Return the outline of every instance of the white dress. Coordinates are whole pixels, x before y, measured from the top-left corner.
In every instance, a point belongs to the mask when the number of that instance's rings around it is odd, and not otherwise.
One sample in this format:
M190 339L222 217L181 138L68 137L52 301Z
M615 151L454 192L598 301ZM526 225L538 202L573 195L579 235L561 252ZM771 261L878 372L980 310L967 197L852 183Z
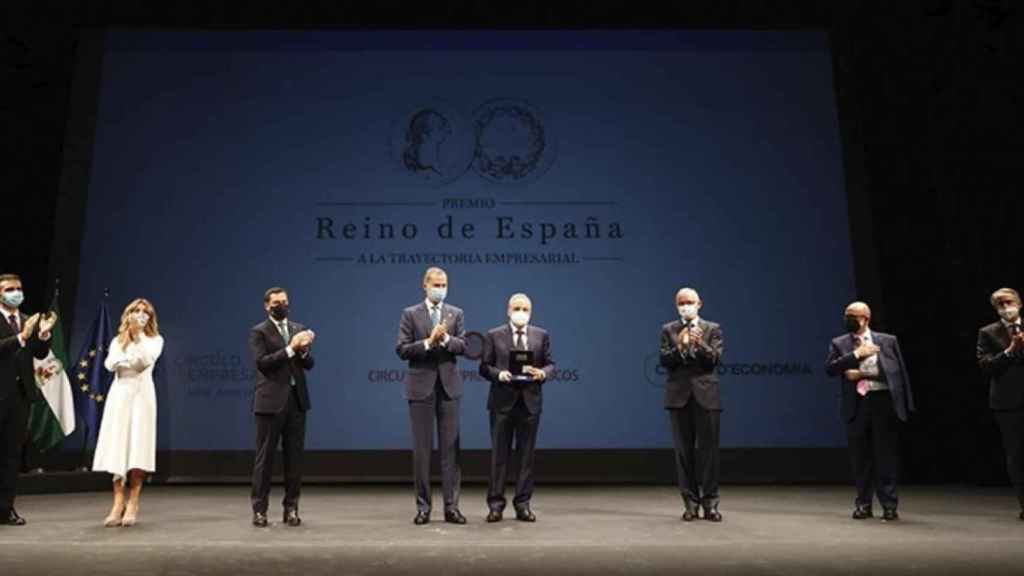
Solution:
M150 472L155 471L156 433L156 393L152 375L154 366L162 351L164 342L161 336L149 337L142 334L139 341L123 347L116 338L111 343L104 365L107 370L116 374L107 395L93 462L93 470L111 472L116 479L126 477L127 470L138 469Z

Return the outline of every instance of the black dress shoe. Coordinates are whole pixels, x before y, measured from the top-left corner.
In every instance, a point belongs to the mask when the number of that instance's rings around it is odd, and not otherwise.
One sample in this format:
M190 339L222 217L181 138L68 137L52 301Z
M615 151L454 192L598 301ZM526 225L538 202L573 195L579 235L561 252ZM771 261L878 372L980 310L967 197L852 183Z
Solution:
M23 526L26 524L26 520L22 518L12 507L7 514L0 519L0 525L15 526Z
M415 525L424 525L430 522L430 511L418 511L413 521Z
M890 509L885 509L883 513L883 521L895 521L899 519L899 516L895 507Z
M697 520L699 517L699 509L697 504L684 499L684 512L681 519L685 522L691 522Z
M721 513L717 510L717 504L708 507L704 507L704 519L713 522L721 522L723 519Z
M871 506L857 506L852 514L852 518L857 520L861 520L873 517L873 512Z
M529 522L536 522L536 517L531 510L529 506L516 507L516 518L518 521Z
M283 517L283 521L287 526L294 527L301 525L301 519L298 514L297 509L285 509Z
M463 514L457 509L450 509L445 512L445 522L456 524L466 524L467 520Z
M254 512L252 520L252 524L257 527L268 527L268 520L266 514L259 512Z
M487 523L494 523L502 521L503 517L503 512L497 509L493 509L488 512L486 519Z

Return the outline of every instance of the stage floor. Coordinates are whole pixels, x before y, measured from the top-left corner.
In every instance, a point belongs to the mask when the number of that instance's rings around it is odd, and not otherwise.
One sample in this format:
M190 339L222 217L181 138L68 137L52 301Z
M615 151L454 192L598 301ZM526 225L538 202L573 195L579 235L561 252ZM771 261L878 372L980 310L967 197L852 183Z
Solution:
M619 486L539 486L533 504L539 522L527 525L508 518L499 524L486 524L483 487L465 488L460 505L470 523L461 527L443 523L437 493L433 522L425 527L413 526L414 505L411 486L318 486L305 488L301 508L304 525L291 529L280 524L280 487L275 487L270 529L251 527L246 486L166 486L146 488L138 526L106 530L101 523L110 506L107 493L21 496L16 507L30 523L21 528L0 527L0 574L137 574L418 574L675 574L700 572L719 574L986 574L1024 573L1024 523L1017 519L1016 502L1009 490L956 487L904 487L899 523L850 520L852 487L726 486L722 490L724 523L680 522L681 507L675 490L669 487Z

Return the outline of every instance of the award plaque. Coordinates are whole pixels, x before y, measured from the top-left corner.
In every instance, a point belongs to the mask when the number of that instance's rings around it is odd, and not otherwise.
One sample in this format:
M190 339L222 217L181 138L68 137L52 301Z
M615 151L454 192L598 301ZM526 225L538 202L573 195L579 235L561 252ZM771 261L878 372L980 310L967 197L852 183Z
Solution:
M528 382L534 380L531 375L524 373L524 367L532 365L533 357L532 351L516 350L510 351L509 372L511 373L513 382Z

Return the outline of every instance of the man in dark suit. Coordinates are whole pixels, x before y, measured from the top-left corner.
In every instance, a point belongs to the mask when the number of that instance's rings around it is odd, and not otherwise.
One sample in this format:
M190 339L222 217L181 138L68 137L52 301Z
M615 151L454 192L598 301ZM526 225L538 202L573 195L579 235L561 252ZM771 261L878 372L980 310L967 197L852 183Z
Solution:
M698 317L703 302L693 288L682 288L676 293L675 302L681 319L663 324L660 335L660 362L667 372L665 403L671 422L679 487L684 503L683 521L689 522L698 519L698 507L703 508L705 519L714 522L723 521L719 509L719 446L721 405L719 380L717 372L724 346L721 328L718 324Z
M301 324L288 320L289 304L287 292L283 288L275 287L267 290L264 297L264 308L270 317L252 328L249 335L249 346L257 368L253 404L257 436L252 485L253 524L258 527L268 526L267 511L272 479L274 457L279 440L283 448L285 487L283 522L289 526L301 525L298 509L301 485L301 472L305 437L306 413L311 408L305 372L313 368L314 364L311 347L315 337L314 333Z
M0 525L20 526L26 523L14 507L21 451L26 430L29 407L38 393L34 377L33 358L44 359L49 354L51 331L56 321L56 314L26 316L19 311L24 298L21 280L17 275L4 274L0 276L0 313L3 317L0 323Z
M461 479L459 447L460 400L463 393L462 377L456 366L456 357L465 351L463 310L445 302L448 285L445 270L431 267L426 271L423 281L425 301L404 309L401 316L396 351L400 358L408 362L404 383L404 397L408 400L412 427L414 476L417 512L413 522L418 525L429 524L432 505L430 481L430 460L433 443L434 423L436 417L446 523L465 524L466 520L458 508Z
M530 507L534 484L533 475L533 460L542 407L542 385L554 372L554 363L550 351L550 338L546 330L529 324L532 311L532 303L526 294L515 294L509 299L508 312L509 322L490 330L486 335L479 373L491 383L488 401L492 447L490 477L487 501L489 510L487 522L500 522L507 502L504 494L507 475L507 467L514 438L519 469L513 502L517 520L528 522L537 521ZM510 371L510 359L513 351L528 351L532 353L531 364L523 367L523 374L517 379Z
M1020 315L1021 299L1018 292L1009 288L1002 288L991 295L990 302L1001 319L979 329L976 350L977 360L982 373L989 380L989 405L1002 433L1008 473L1015 487L1021 511L1019 518L1024 521L1024 331Z
M858 520L872 517L873 491L883 508L883 521L898 520L897 484L899 473L899 426L915 408L909 378L896 336L870 330L871 311L867 304L853 301L844 311L847 333L832 339L826 363L826 374L840 379L842 417L846 425L850 457L857 493L853 518Z

